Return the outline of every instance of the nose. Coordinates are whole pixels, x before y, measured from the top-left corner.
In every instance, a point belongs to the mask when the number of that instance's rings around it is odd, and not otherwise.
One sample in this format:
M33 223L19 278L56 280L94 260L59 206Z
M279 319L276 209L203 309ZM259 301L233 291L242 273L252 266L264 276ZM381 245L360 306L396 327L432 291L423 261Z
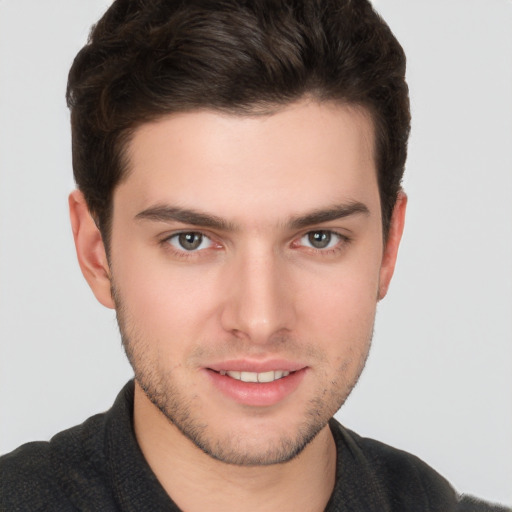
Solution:
M225 300L222 307L221 320L224 329L253 344L265 344L274 342L293 330L295 322L295 306L293 300L293 293L289 274L286 263L279 255L269 250L248 250L236 256L224 275Z

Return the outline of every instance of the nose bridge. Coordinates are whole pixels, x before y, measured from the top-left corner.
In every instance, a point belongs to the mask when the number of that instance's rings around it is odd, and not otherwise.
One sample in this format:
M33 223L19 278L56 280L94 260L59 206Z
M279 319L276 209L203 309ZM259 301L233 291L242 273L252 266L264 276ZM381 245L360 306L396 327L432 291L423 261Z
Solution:
M293 307L292 298L287 294L285 283L285 267L283 259L273 249L262 244L253 244L239 251L234 257L236 261L228 278L227 300L224 305L223 318L224 328L248 338L254 343L266 343L275 335L281 332L291 330L293 322Z

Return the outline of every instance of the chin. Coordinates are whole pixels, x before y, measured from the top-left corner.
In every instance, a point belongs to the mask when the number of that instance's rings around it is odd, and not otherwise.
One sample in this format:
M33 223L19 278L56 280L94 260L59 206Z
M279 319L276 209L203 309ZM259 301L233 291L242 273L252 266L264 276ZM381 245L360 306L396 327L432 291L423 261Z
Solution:
M307 425L297 429L297 433L288 435L277 432L274 436L269 432L258 433L258 429L249 435L242 431L225 433L221 436L216 435L214 441L208 433L208 428L203 429L202 436L197 430L191 431L182 430L183 434L187 437L203 452L214 459L227 464L250 467L259 466L266 466L285 463L295 459L326 425L327 424Z

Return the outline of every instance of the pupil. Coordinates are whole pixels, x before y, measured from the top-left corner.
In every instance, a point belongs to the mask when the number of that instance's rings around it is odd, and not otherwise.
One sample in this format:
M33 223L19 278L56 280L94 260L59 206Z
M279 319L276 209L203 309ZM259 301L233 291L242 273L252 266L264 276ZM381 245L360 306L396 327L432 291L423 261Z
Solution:
M328 246L331 240L331 236L330 232L326 231L317 231L309 234L308 237L310 242L312 246L319 249L324 248Z
M202 239L202 235L198 233L189 232L191 233L183 233L179 235L179 242L182 247L187 250L192 250L196 249L201 245Z

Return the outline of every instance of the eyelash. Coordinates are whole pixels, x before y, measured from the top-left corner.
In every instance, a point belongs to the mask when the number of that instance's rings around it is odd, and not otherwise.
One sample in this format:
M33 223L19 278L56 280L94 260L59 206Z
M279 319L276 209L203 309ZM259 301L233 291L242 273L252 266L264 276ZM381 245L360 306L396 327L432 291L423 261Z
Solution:
M319 229L317 230L310 230L302 234L291 243L292 247L297 248L302 247L310 253L326 257L336 254L344 249L353 240L349 237L334 230L326 229ZM203 249L186 251L186 249L179 249L172 246L171 240L176 239L181 235L186 235L190 234L199 235L204 238L209 240L213 246L214 250L222 247L220 243L216 243L212 237L203 232L190 230L191 231L182 231L175 233L162 239L160 243L166 250L171 252L175 257L186 259L197 257L197 254L211 248L211 246ZM322 249L300 245L300 241L309 235L314 233L324 233L338 238L338 242L332 247L322 248Z
M182 231L174 233L173 234L162 239L160 243L167 251L171 252L173 256L184 259L189 259L197 256L198 253L205 250L211 248L209 247L205 249L187 251L186 249L179 249L174 247L171 243L172 239L177 239L181 235L186 235L190 234L199 235L205 239L209 240L211 244L219 248L221 244L216 244L212 237L200 231L187 230L189 231Z
M336 244L332 247L318 248L302 245L308 252L312 252L317 255L325 257L333 255L338 253L344 249L351 241L351 238L334 230L324 229L320 229L316 230L311 230L307 232L302 235L296 240L300 241L312 234L316 234L320 233L327 234L331 237L336 237L338 240ZM292 244L295 245L295 242Z

